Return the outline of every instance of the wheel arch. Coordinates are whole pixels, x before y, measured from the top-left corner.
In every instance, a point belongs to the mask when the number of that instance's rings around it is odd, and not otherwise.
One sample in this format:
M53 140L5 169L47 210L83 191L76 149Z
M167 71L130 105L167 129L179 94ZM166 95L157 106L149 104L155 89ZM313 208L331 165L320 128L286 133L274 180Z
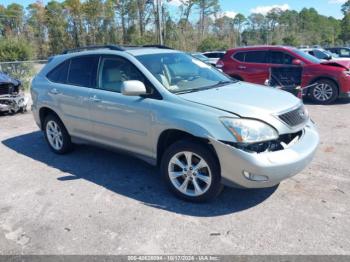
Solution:
M62 120L58 114L52 109L50 107L44 106L39 109L39 117L41 130L44 130L44 122L46 117L50 114L52 114L56 116L62 121Z
M163 155L167 148L176 142L182 140L186 140L196 141L204 144L205 145L214 153L215 157L218 157L214 148L210 143L209 139L197 136L194 135L186 131L178 129L168 129L166 130L165 130L159 135L157 143L157 165L159 166L160 163Z

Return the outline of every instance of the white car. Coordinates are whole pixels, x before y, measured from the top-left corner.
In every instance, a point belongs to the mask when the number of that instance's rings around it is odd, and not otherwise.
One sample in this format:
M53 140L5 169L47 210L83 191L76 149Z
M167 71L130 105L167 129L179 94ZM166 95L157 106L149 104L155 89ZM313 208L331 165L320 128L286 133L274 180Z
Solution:
M219 59L223 58L226 52L224 51L209 51L211 52L207 52L201 53L205 56L209 58L209 63L214 66L216 66L216 62L217 63Z

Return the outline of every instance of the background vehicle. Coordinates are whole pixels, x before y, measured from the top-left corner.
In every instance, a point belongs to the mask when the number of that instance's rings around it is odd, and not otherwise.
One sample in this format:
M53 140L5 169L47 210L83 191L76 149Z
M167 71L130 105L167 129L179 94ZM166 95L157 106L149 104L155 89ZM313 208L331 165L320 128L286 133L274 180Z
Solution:
M69 51L62 55L54 57L35 78L32 83L33 113L37 124L43 130L49 146L55 153L62 154L68 152L72 147L72 143L91 143L127 151L151 164L160 166L161 172L171 190L177 195L188 200L203 201L214 198L221 190L223 185L250 188L270 187L299 172L311 161L318 145L319 138L316 130L300 100L285 92L265 87L234 81L214 68L184 53L164 48L125 48L118 46L105 46L101 47L85 47Z
M19 111L24 112L27 110L28 97L25 96L20 81L16 79L11 78L11 77L4 73L0 72L0 112L4 112L15 113Z
M191 53L187 53L190 55L198 59L207 64L213 65L210 62L209 58L202 54L202 53L197 52L193 52Z
M208 58L209 58L209 62L214 66L215 66L219 59L223 58L226 52L224 51L209 51L211 52L207 52L201 53Z
M331 60L339 57L338 55L330 52L324 49L320 48L302 48L304 49L300 49L300 50L313 56L321 60Z
M348 47L333 47L331 48L326 48L326 50L327 50L338 55L339 57L350 58L350 48Z
M339 97L350 97L350 82L349 61L322 61L296 48L280 46L255 46L253 47L247 47L228 50L225 56L217 63L217 67L222 69L225 73L235 78L245 81L259 84L263 84L269 77L270 67L281 66L302 67L303 71L301 85L303 87L318 83L309 89L307 95L315 102L323 104L328 104L333 102Z

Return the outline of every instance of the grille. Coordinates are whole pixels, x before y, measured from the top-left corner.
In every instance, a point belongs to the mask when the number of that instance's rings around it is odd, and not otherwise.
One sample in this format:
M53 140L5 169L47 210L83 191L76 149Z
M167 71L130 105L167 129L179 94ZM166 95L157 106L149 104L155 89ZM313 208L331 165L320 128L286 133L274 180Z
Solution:
M308 114L304 106L300 106L300 107L296 109L283 114L279 115L279 118L290 127L294 127L302 124L308 120Z
M0 95L5 95L12 94L14 91L13 85L7 84L0 84Z

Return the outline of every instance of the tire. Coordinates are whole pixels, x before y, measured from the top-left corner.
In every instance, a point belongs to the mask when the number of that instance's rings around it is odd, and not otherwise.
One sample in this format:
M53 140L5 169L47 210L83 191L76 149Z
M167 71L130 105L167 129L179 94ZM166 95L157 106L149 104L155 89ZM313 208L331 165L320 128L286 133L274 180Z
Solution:
M73 146L72 145L71 138L62 122L56 115L50 114L45 118L44 123L44 130L45 138L50 148L54 153L59 154L63 154L67 153L71 151Z
M337 85L334 81L326 79L321 79L315 82L316 85L310 89L310 96L313 102L320 104L330 104L334 102L338 97L338 89Z
M163 155L161 163L161 173L170 189L176 196L182 199L193 202L204 202L212 200L222 191L223 187L221 183L220 165L214 153L206 146L202 143L188 140L181 140L173 144L167 149ZM191 161L191 165L187 165L187 156ZM202 160L200 167L197 166L198 163Z

